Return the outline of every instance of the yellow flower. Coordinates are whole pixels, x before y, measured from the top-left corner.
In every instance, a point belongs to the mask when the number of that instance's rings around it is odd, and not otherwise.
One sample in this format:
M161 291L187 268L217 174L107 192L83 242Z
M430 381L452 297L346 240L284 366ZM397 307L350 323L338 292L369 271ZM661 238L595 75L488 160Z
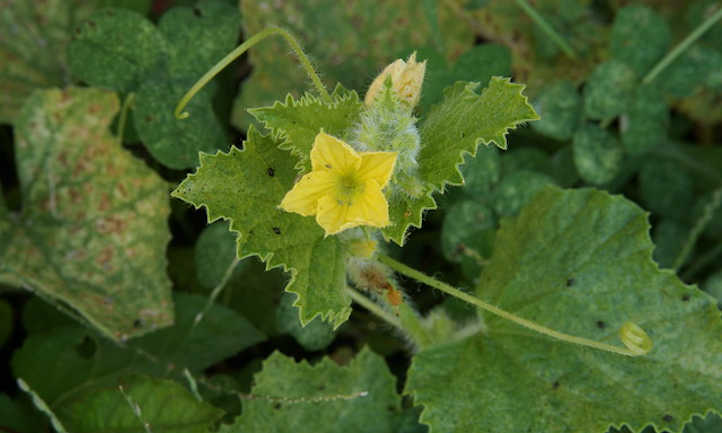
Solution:
M421 95L421 89L425 73L426 63L426 59L422 62L416 62L416 54L414 51L410 56L406 62L402 59L398 59L386 67L374 80L366 93L364 101L366 105L371 105L376 97L383 87L387 77L391 77L391 82L392 88L401 100L405 102L411 107L415 107L419 100Z
M328 236L353 227L365 225L376 227L386 227L389 223L388 204L382 192L392 175L398 152L358 152L344 142L321 131L315 138L311 153L312 171L304 175L285 196L280 205L283 210L298 213L304 216L315 215L318 223L325 231Z

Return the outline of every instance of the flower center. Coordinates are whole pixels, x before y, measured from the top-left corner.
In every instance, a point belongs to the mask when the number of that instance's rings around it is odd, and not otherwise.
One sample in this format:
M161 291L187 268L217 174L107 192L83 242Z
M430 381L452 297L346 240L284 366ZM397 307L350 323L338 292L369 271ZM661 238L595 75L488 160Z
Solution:
M363 192L363 183L359 181L358 177L351 173L339 176L337 187L337 199L340 205L351 205L356 197Z

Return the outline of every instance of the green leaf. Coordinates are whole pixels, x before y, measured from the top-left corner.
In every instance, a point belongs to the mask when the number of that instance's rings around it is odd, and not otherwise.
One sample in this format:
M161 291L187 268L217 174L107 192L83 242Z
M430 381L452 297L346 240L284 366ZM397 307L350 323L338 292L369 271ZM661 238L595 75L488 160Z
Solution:
M445 91L444 101L432 109L420 128L422 147L419 157L419 171L423 180L431 184L436 190L443 191L447 184L459 185L464 182L458 167L464 162L464 153L476 155L479 142L488 145L493 141L500 149L507 149L506 135L509 130L524 122L539 118L522 94L523 85L511 83L508 78L493 77L486 88L479 94L475 93L480 84L459 82Z
M653 258L662 268L671 268L687 240L689 233L689 228L671 219L664 219L655 225L652 236L655 246Z
M634 97L626 111L626 116L621 133L621 139L625 149L629 153L634 155L646 153L654 148L660 143L666 141L670 119L669 110L660 89L654 85L646 85L638 87Z
M443 100L443 90L458 81L488 82L492 76L511 76L511 56L508 48L502 45L487 43L473 47L462 54L450 68L444 70L443 65L430 59L428 63L419 106L419 111L425 112L430 107ZM425 58L417 55L420 60Z
M136 12L115 8L109 8L94 13L76 29L74 37L68 48L68 61L71 73L74 78L93 86L104 87L122 92L131 92L139 86L144 76L167 60L166 42L151 22Z
M595 190L563 190L547 188L516 218L503 220L496 241L498 245L480 280L476 296L529 320L566 333L621 346L617 334L622 324L631 320L647 331L655 345L649 354L634 358L564 343L527 330L496 316L484 314L487 332L456 343L438 346L414 356L405 391L412 394L416 403L426 406L420 420L431 425L433 431L450 432L487 431L540 432L603 432L611 425L627 424L633 432L649 424L678 433L690 415L721 410L719 397L722 393L722 321L713 299L694 287L682 284L672 272L658 269L651 258L653 247L648 234L647 214L626 199Z
M492 250L496 224L496 218L493 211L485 205L471 200L463 200L456 203L449 208L443 222L441 234L441 248L444 256L448 261L459 262L468 257L467 248L477 253L481 257L489 257Z
M584 110L588 118L602 120L611 119L624 112L628 106L637 84L637 78L634 71L623 63L615 60L611 60L598 65L586 82L584 90Z
M178 102L193 83L196 78L173 78L164 72L160 71L147 77L138 90L135 101L135 108L132 112L135 127L139 136L153 157L165 166L175 169L183 169L199 166L199 152L211 152L221 149L227 149L227 140L224 127L213 111L211 103L214 91L218 87L212 83L194 96L186 108L191 115L189 118L180 120L174 116L173 109Z
M206 305L206 297L179 293L176 297L176 325L133 340L125 346L120 346L98 337L87 329L73 324L31 333L22 346L13 354L12 367L15 376L24 378L45 400L54 405L81 392L87 387L114 380L117 376L133 372L165 375L179 372L186 368L193 372L199 372L266 338L244 318L226 307L215 305L210 309L199 324L193 327L196 316Z
M645 6L639 5L633 5L622 8L617 13L612 28L610 38L610 52L613 58L622 62L633 69L639 76L643 76L650 71L657 61L662 58L669 48L672 37L669 27L662 17L653 10Z
M453 53L462 53L473 46L474 36L469 26L458 25L458 16L448 8L438 8L438 26L443 32L439 35L432 30L436 26L428 20L424 9L417 0L370 0L362 2L341 2L334 0L306 0L302 2L269 3L259 0L241 1L244 35L253 35L270 26L278 26L286 29L299 39L301 45L322 74L324 81L333 87L338 81L347 88L365 90L371 79L386 65L400 57L406 58L419 47L431 46L441 37L449 58L456 57ZM268 105L290 93L299 98L308 87L308 77L298 66L296 55L289 55L289 45L281 38L272 38L263 41L259 47L249 51L249 63L254 66L251 76L244 83L235 104L232 125L245 130L252 119L246 113L247 108Z
M168 43L168 69L172 77L190 77L198 79L230 51L234 48L238 40L240 31L240 16L238 8L230 5L227 1L219 0L207 0L199 3L194 7L175 7L169 10L162 16L158 24L158 29Z
M114 339L126 339L172 323L173 317L170 284L165 272L166 264L165 251L170 235L167 225L169 210L166 183L141 161L133 158L107 130L118 109L118 100L114 94L102 90L71 88L65 91L51 90L36 93L28 100L17 122L16 137L18 173L23 196L22 211L8 220L0 220L0 282L30 289L54 300L68 304L103 333ZM143 326L134 325L139 319Z
M195 247L194 258L199 281L201 285L208 289L212 289L221 283L224 276L228 269L232 264L236 256L236 237L233 233L229 231L229 224L223 220L209 225L201 232Z
M300 323L298 309L293 306L294 296L289 293L284 293L280 300L280 304L276 312L276 319L278 332L290 334L301 346L308 351L316 351L324 349L333 341L335 334L331 325L323 321L317 317L305 326Z
M544 88L538 97L534 104L534 108L539 114L541 119L531 124L532 128L541 134L559 140L569 140L573 135L579 124L582 107L582 100L574 84L570 81L559 81Z
M16 399L11 399L5 394L0 394L0 430L9 431L14 431L18 433L30 433L44 431L48 431L44 421L24 400Z
M263 123L265 127L273 131L274 135L283 141L280 147L291 152L299 161L297 168L304 172L310 171L310 161L309 157L315 137L322 130L329 134L343 139L358 120L362 109L363 105L355 91L349 91L338 85L331 96L332 103L323 102L320 98L308 93L297 100L290 94L286 96L285 104L277 100L271 107L261 107L248 110L258 121Z
M639 182L640 200L646 208L659 215L669 217L681 221L686 221L693 214L689 211L693 208L695 199L694 192L695 180L689 171L680 167L676 161L653 158L647 158L639 173Z
M255 399L244 402L243 412L233 425L222 429L222 433L251 432L297 432L300 426L305 430L319 433L366 432L395 432L396 419L401 413L400 398L395 390L395 380L382 358L365 348L344 368L327 357L312 366L305 361L297 363L292 359L276 352L264 361L262 371L254 376L255 385L252 390Z
M623 157L623 151L617 139L606 130L590 123L583 126L575 133L572 146L574 162L580 177L587 182L596 185L605 184L613 180L621 168Z
M401 192L392 193L388 198L389 209L390 225L381 229L385 239L390 239L402 247L405 242L408 229L412 226L417 228L421 228L423 214L425 210L432 210L437 208L436 202L432 196L432 192L430 191L421 194L418 198L412 198Z
M138 376L131 376L117 381L114 386L101 386L90 388L66 401L55 410L69 431L75 433L112 433L122 431L144 431L144 424L148 424L153 432L184 433L207 433L212 425L222 417L223 411L198 400L182 386L175 382ZM133 410L136 404L140 411Z
M14 324L14 317L13 310L11 306L8 302L3 299L0 299L0 350L12 333Z
M554 180L550 177L539 172L522 169L506 175L498 185L495 190L492 199L492 204L496 213L501 216L511 216L515 215L527 204L535 197L538 192L547 186L554 184Z
M83 0L53 0L42 2L15 0L2 1L0 20L0 62L3 66L0 70L0 123L9 123L14 122L26 98L36 89L69 84L65 71L66 67L65 48L71 38L74 24L88 16L94 8L94 2Z
M286 192L291 189L297 174L290 154L278 148L278 142L269 136L264 136L250 127L243 151L232 147L229 153L201 154L201 165L195 173L188 176L171 195L197 207L206 206L209 223L221 218L231 221L231 230L238 233L237 253L239 258L256 255L266 263L268 269L281 267L292 275L285 290L299 295L294 305L299 306L301 323L305 325L318 315L338 328L350 315L350 299L343 291L346 282L344 247L336 237L326 237L314 218L282 211L278 206Z

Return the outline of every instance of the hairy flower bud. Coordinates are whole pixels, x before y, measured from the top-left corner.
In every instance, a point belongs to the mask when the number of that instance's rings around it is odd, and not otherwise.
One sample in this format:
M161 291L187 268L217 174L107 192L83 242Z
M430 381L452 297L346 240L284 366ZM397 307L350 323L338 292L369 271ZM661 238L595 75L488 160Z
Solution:
M374 80L370 86L365 97L365 105L371 105L385 84L386 80L390 78L392 88L398 97L412 108L417 104L420 98L421 92L426 66L426 59L422 62L416 62L416 54L414 51L410 56L406 62L402 59L398 59L386 67Z

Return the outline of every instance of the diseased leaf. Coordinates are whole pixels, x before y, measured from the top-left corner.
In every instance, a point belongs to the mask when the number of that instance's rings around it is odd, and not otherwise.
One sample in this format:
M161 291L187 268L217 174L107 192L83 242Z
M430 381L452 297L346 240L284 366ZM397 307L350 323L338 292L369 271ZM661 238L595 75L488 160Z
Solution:
M255 375L252 392L257 398L244 402L243 412L233 425L222 428L222 433L259 432L297 432L300 426L309 431L320 433L367 432L371 433L398 431L395 427L401 414L400 398L395 390L395 380L382 359L368 349L364 349L344 368L327 357L312 366L305 361L297 363L291 358L276 352L263 362L263 371Z
M22 0L1 0L0 5L0 85L0 123L13 123L26 98L36 89L68 84L65 48L71 37L74 24L88 16L94 8L94 2L83 0L50 0L42 2Z
M658 60L662 58L669 48L672 37L669 27L662 17L649 7L638 5L631 5L620 9L617 13L611 30L610 41L610 52L613 58L622 62L633 69L640 77L649 72Z
M493 141L500 149L507 149L506 135L509 130L524 122L539 118L522 94L523 85L511 83L508 78L493 77L486 88L479 94L475 93L480 84L459 82L446 90L444 101L432 109L420 128L422 147L419 157L419 171L423 180L431 184L437 190L443 191L447 184L460 185L464 181L458 168L464 161L464 154L469 153L474 156L480 143L488 145Z
M474 36L469 26L459 24L459 17L450 8L438 7L438 25L429 21L426 11L416 0L372 0L361 2L340 2L336 0L308 0L301 2L269 2L258 0L241 1L244 35L253 35L273 25L286 29L296 36L327 84L333 87L338 81L347 88L363 91L373 77L396 58L406 58L419 47L431 46L441 38L449 59L473 46ZM253 73L243 84L235 105L231 123L241 129L246 129L251 119L246 113L246 108L269 105L291 92L297 99L308 86L308 77L298 65L297 57L289 54L289 45L281 37L266 39L258 48L249 50L249 61L253 66ZM434 27L441 29L441 35L434 31Z
M722 389L722 321L714 300L696 288L682 284L672 272L658 269L651 258L652 250L646 213L626 199L590 189L564 191L550 187L539 194L516 218L503 220L495 242L504 248L496 248L489 265L485 268L476 291L478 297L529 320L566 333L621 346L617 334L623 322L633 321L647 331L655 345L649 354L634 358L564 343L530 331L496 316L485 314L486 333L417 353L410 369L406 389L425 408L420 421L430 424L433 432L503 431L526 432L605 432L609 426L627 425L636 432L651 422L659 428L678 433L691 415L720 410Z
M167 167L175 169L183 169L198 166L199 152L210 152L228 149L227 140L223 125L214 113L211 104L212 97L217 86L211 84L195 95L186 108L192 115L188 118L178 120L172 110L196 78L173 79L161 71L156 74L147 77L138 90L135 101L135 108L132 112L135 126L139 136L153 157Z
M114 94L102 90L71 88L65 91L51 90L36 93L28 100L17 122L16 145L18 172L23 197L21 213L0 221L0 282L28 288L52 299L68 304L103 333L114 339L122 340L171 324L173 317L169 280L166 275L165 249L170 236L167 226L168 209L167 184L141 161L132 157L107 130L118 109L118 100ZM140 319L142 326L134 325Z
M153 431L173 433L207 433L212 425L222 417L223 411L203 402L198 401L187 389L174 381L157 379L140 376L131 376L117 380L112 386L91 387L65 401L55 409L69 432L77 433L112 433L122 431L133 431L142 432L146 423ZM139 412L133 409L137 405Z
M138 13L117 8L110 8L95 12L76 29L74 37L68 47L68 61L71 74L75 79L94 86L104 87L122 92L128 92L137 88L144 76L167 61L167 43L151 22Z
M596 185L605 184L613 180L621 168L623 157L623 151L616 137L604 129L590 123L583 126L575 133L572 146L574 162L580 177L587 182Z
M584 90L584 111L589 118L601 120L610 119L624 112L627 107L637 85L637 78L633 70L620 61L611 60L600 64L596 67L586 82Z
M197 326L193 327L196 316L206 305L206 297L179 293L175 296L176 306L176 325L135 339L123 347L99 337L87 329L74 324L33 332L13 355L12 362L13 373L18 377L23 377L37 393L51 405L55 405L84 391L87 387L111 382L128 373L143 373L161 375L178 374L186 368L193 372L199 372L263 340L264 336L244 318L228 308L218 305L212 307Z
M285 290L298 294L295 305L299 307L301 323L305 325L319 314L336 328L347 319L350 313L350 300L343 290L346 280L344 247L336 236L326 237L314 218L282 211L278 206L286 192L291 189L296 177L294 162L289 153L278 148L279 143L269 136L264 136L251 127L242 151L232 147L229 153L201 154L201 165L195 173L188 176L171 195L197 207L206 206L209 223L221 218L230 220L232 231L237 232L237 253L239 258L256 255L266 263L267 269L281 267L292 275Z
M315 137L322 130L326 133L343 139L349 133L354 124L358 121L363 105L355 91L349 91L338 85L331 96L333 102L327 103L320 98L308 93L297 100L290 94L286 96L285 104L277 100L272 106L250 109L249 111L254 117L283 141L280 147L291 152L299 161L297 168L304 172L310 171L310 161L309 157Z
M496 213L501 216L511 216L515 215L527 204L535 197L537 193L545 187L554 184L554 180L550 177L539 172L522 169L505 175L501 182L496 187L493 197L493 207Z
M634 155L645 153L653 149L666 140L670 119L669 110L661 92L657 86L651 85L645 85L637 88L634 97L626 111L626 117L622 124L624 125L621 131L621 139L626 151Z
M534 108L539 114L540 120L531 124L532 128L541 134L559 140L569 140L572 136L577 128L581 117L582 104L582 100L576 88L572 82L568 81L560 81L544 88L534 104Z

